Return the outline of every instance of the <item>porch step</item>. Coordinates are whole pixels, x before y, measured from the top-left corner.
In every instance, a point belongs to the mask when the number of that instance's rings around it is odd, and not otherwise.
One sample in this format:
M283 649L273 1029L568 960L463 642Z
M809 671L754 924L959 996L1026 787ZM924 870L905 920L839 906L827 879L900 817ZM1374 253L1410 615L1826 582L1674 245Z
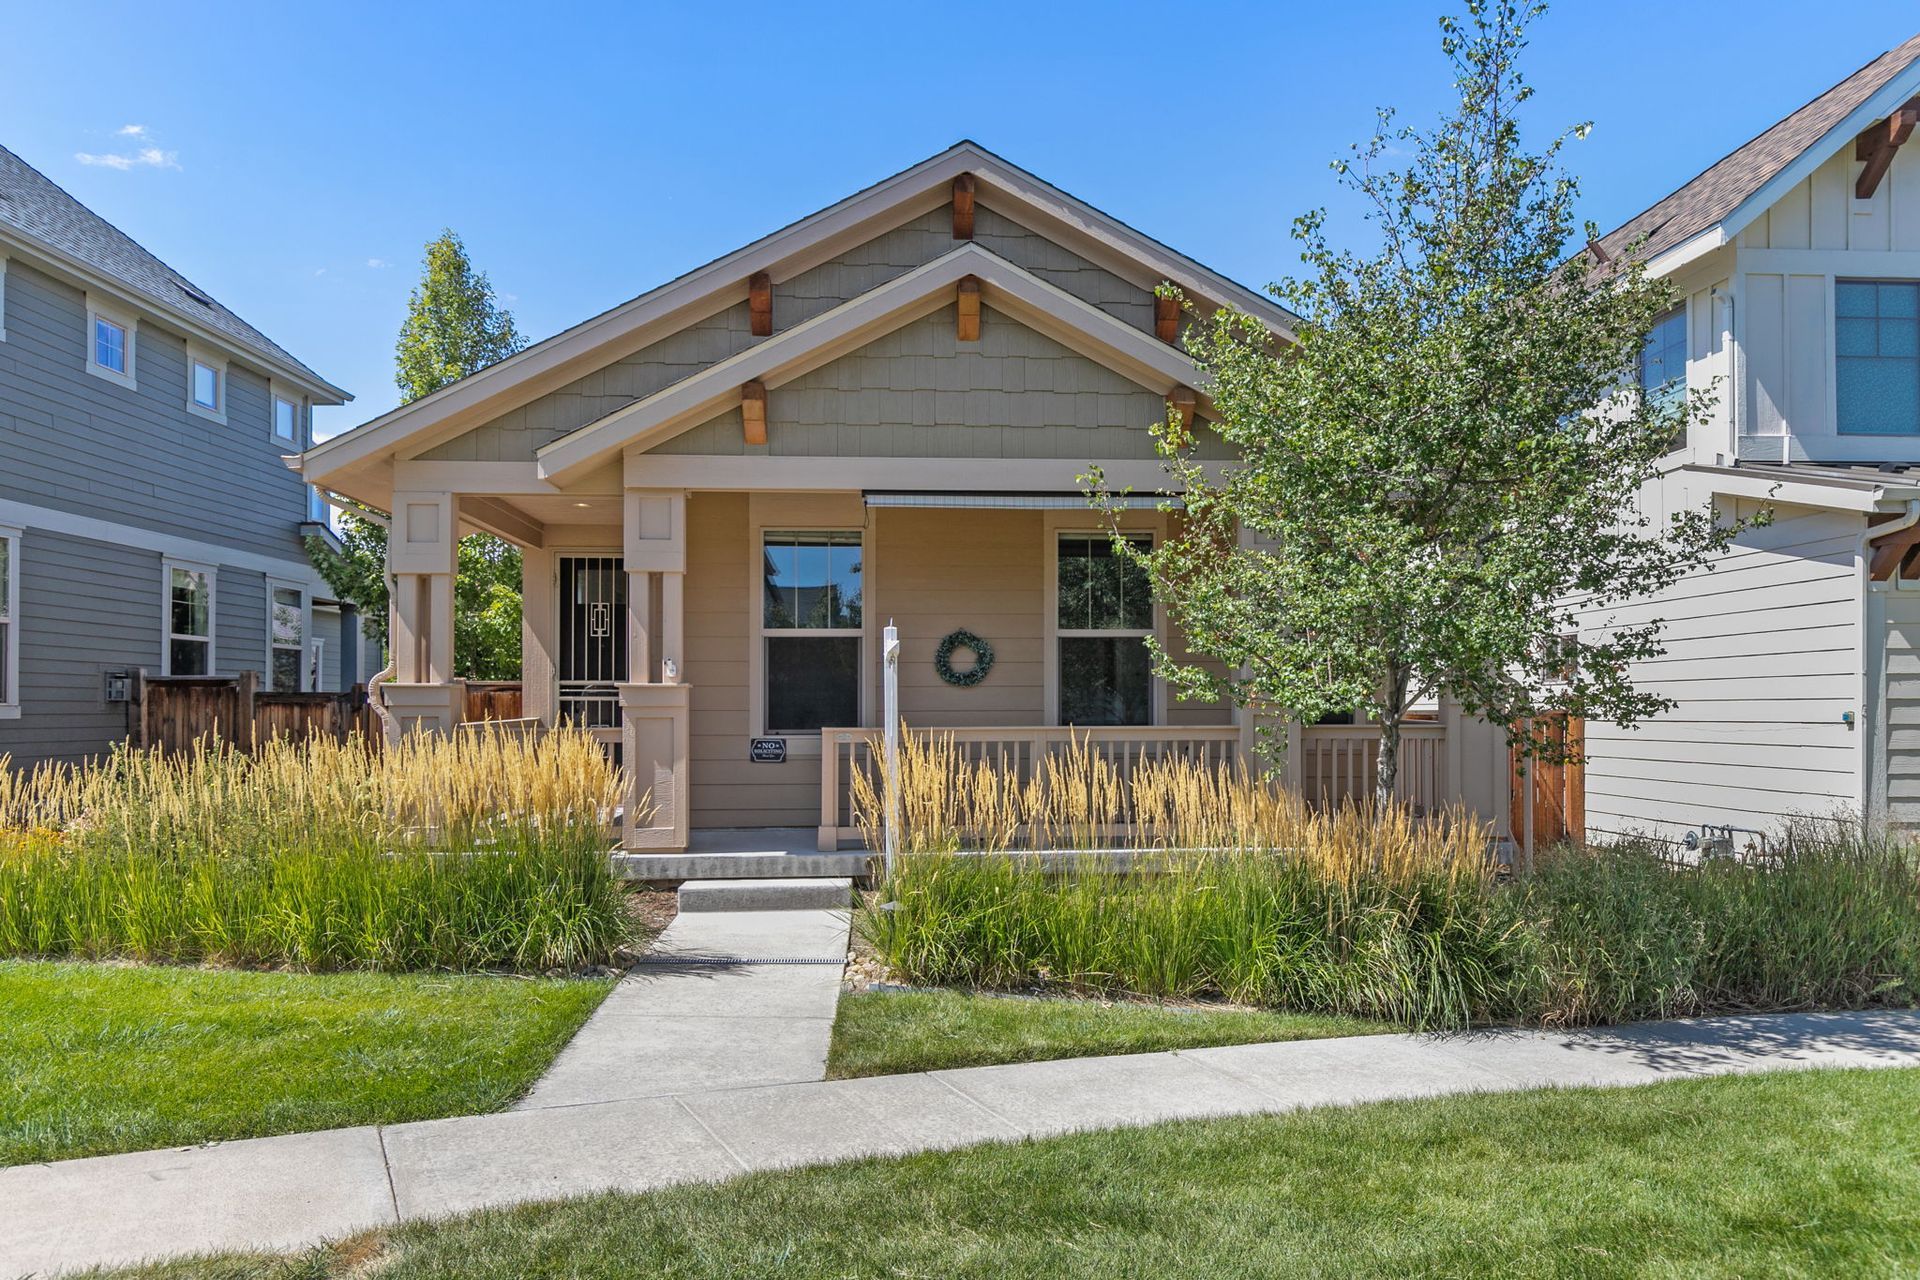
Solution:
M684 882L678 890L678 903L680 912L743 912L797 910L833 910L846 908L851 902L852 882L849 877L775 878L700 880Z
M869 874L870 856L862 851L826 854L769 852L751 853L694 852L671 854L617 852L611 857L615 875L627 880L676 882L727 880L773 880L835 878L863 878Z

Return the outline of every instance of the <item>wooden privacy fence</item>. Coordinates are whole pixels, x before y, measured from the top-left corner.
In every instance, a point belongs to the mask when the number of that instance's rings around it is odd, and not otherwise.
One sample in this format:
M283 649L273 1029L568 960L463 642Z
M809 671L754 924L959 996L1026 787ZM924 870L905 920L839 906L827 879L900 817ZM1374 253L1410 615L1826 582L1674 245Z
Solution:
M466 702L464 718L468 722L494 720L518 720L523 714L522 686L520 682L490 682L468 681L466 685Z
M260 691L258 673L244 672L234 677L155 677L135 672L128 685L128 741L137 748L157 747L169 751L188 750L202 736L215 735L244 749L274 737L301 739L321 735L343 740L357 728L372 742L379 741L378 726L367 703L364 687L337 693L280 693Z
M1535 849L1569 840L1584 840L1584 719L1558 714L1534 720L1533 732L1552 743L1568 759L1555 763L1525 759L1517 748L1510 748L1509 831L1512 839L1530 856ZM1527 800L1532 798L1530 828Z

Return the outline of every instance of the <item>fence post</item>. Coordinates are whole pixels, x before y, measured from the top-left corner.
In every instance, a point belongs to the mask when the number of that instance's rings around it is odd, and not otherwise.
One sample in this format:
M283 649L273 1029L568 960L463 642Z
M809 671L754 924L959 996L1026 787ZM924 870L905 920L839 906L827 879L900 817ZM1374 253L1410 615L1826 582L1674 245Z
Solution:
M240 724L236 726L234 742L236 746L251 753L255 748L257 736L256 718L257 712L256 700L260 676L258 672L243 669L237 679L237 711Z

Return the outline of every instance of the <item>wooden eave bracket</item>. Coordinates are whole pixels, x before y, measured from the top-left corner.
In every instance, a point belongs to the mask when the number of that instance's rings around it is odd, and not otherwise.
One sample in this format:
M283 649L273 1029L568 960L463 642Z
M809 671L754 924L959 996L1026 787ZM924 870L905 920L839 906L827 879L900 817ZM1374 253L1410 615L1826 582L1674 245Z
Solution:
M1901 530L1871 543L1872 555L1869 566L1869 578L1875 581L1887 581L1891 579L1912 550L1920 544L1920 525Z
M1177 298L1157 293L1154 300L1155 334L1159 340L1170 345L1177 343L1180 310Z
M767 391L764 383L756 379L745 383L741 389L741 409L743 425L743 444L750 446L764 446L767 442Z
M956 287L957 318L956 323L956 339L961 342L970 343L979 341L981 328L981 285L977 277L969 276L959 281Z
M1168 427L1172 428L1171 415L1177 413L1180 423L1178 430L1182 438L1189 443L1194 439L1197 429L1197 413L1198 397L1192 387L1177 385L1168 392L1167 399L1170 416Z
M773 332L772 301L772 288L770 275L763 271L750 276L749 287L750 331L753 337L770 337Z
M972 173L962 173L953 179L952 214L952 239L957 240L972 240L974 236L975 194L976 182Z
M1870 199L1889 170L1898 152L1920 122L1920 97L1910 100L1884 120L1877 122L1861 133L1856 140L1855 158L1866 163L1855 184L1855 197L1862 200Z

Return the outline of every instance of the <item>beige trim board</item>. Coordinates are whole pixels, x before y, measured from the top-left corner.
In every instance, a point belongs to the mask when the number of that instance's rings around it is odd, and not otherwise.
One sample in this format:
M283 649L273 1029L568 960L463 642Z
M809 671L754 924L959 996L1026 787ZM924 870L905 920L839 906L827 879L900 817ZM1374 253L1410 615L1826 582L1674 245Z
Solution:
M627 484L633 487L752 491L859 491L867 489L940 491L1075 492L1082 488L1079 479L1094 462L1075 459L859 458L762 455L757 456L632 454L625 461ZM1111 487L1157 493L1168 479L1157 461L1129 460L1101 464Z
M1056 236L1097 263L1139 281L1171 280L1204 301L1238 306L1261 318L1277 335L1289 337L1295 317L1264 294L1228 279L1065 193L971 142L965 141L829 207L413 403L313 447L305 456L307 478L322 483L360 462L405 448L418 452L745 299L749 276L765 270L777 283L947 202L954 177L971 172L977 181L976 198L1041 234Z
M742 385L753 380L773 389L949 304L957 282L970 276L981 281L983 302L1160 395L1197 379L1196 367L1184 353L1122 322L970 241L871 291L542 446L535 452L538 473L553 483L566 485L621 449L647 449L738 404Z

